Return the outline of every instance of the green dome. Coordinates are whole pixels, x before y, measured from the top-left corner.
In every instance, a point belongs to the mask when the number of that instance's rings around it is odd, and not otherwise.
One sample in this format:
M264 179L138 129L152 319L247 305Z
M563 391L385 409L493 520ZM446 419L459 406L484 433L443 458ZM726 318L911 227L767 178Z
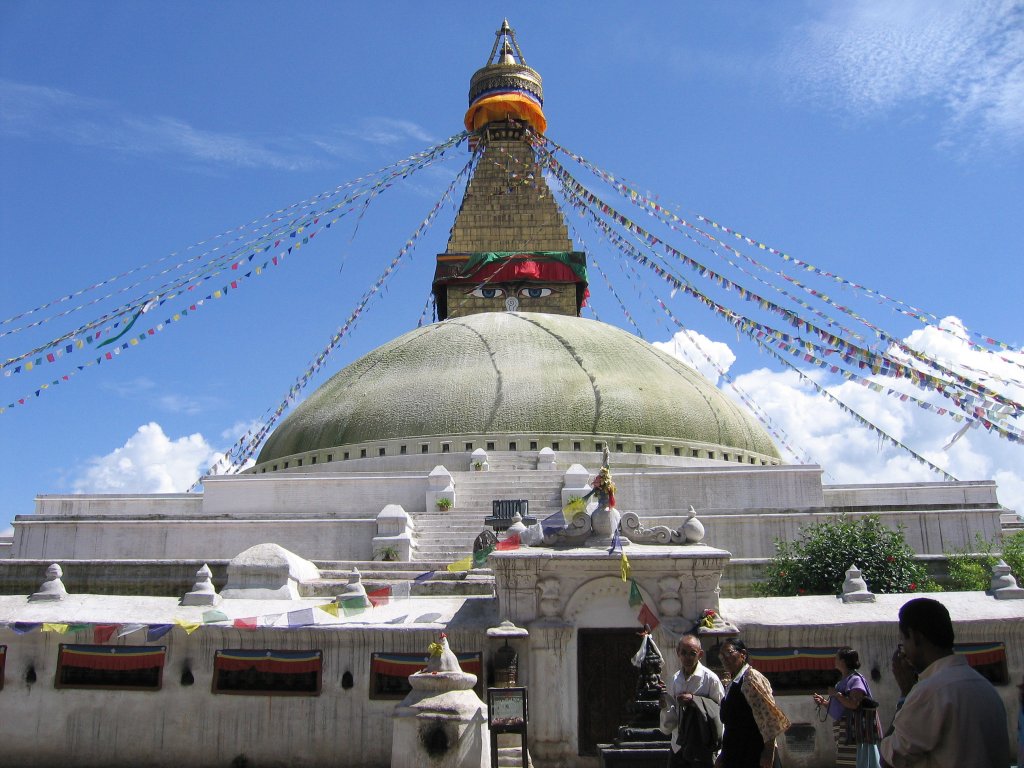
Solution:
M416 329L370 352L334 376L307 399L272 434L260 454L258 463L321 449L393 439L461 435L494 436L542 434L639 438L715 446L739 453L777 459L777 449L761 427L698 373L625 331L600 322L552 314L494 312L459 317Z

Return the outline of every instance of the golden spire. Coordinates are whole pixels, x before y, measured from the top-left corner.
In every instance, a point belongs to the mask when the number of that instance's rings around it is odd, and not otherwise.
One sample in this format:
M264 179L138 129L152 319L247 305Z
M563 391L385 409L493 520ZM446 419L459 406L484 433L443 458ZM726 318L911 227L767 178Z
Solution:
M546 131L547 123L543 111L543 92L541 75L527 65L517 42L514 31L506 18L495 34L496 38L486 64L472 76L469 94L469 106L464 120L467 130L478 130L490 122L514 119L524 121L535 131L542 134Z

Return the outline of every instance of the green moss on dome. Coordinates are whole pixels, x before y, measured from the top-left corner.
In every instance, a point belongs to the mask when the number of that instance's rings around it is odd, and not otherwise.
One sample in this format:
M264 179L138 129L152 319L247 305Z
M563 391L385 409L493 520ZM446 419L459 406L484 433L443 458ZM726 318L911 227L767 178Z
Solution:
M629 435L701 442L778 457L777 449L763 429L708 381L682 363L619 328L581 318L533 313L486 313L451 319L409 332L360 358L330 379L297 408L274 432L259 455L258 463L308 451L377 440L444 435L550 433L581 435Z

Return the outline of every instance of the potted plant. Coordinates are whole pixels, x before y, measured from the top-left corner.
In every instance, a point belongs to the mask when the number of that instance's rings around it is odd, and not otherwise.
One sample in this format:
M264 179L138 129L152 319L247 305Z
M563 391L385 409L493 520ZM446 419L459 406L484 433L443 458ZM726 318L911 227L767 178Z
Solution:
M375 550L373 557L373 561L394 562L399 561L400 557L398 550L392 546L385 546Z
M439 510L443 511L447 511L451 508L453 503L452 500L446 497L441 497L437 499L436 504Z

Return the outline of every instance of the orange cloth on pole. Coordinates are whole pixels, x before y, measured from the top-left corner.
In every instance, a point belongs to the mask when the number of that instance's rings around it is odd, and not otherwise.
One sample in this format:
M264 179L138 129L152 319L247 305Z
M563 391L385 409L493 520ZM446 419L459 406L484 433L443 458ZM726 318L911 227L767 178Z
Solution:
M547 122L542 110L536 101L524 95L515 93L500 93L480 98L470 105L465 116L464 123L467 130L477 130L490 122L504 120L511 116L525 121L538 133L543 134L546 130Z

